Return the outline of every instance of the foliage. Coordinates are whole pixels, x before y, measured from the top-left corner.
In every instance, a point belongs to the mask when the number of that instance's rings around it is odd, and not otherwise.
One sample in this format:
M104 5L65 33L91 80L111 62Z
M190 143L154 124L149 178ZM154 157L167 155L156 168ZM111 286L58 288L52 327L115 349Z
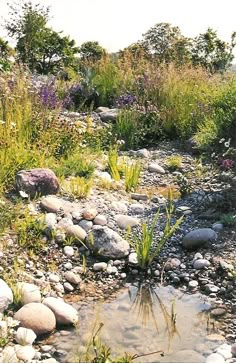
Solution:
M99 96L97 91L89 83L84 80L79 83L72 84L68 90L66 92L64 96L63 104L64 108L71 110L75 110L86 109L86 106L89 110L90 109L94 107L98 107L98 98Z
M179 187L179 190L181 197L185 197L187 195L191 192L191 186L187 177L182 174L179 174L177 177L177 183Z
M105 53L105 49L101 47L97 41L87 41L80 46L80 51L79 51L81 58L82 61L90 61L94 62L100 60Z
M233 227L236 225L236 214L225 214L227 215L222 215L221 218L221 224L222 222L224 226L228 226Z
M143 269L145 269L152 263L153 259L157 257L160 253L166 242L174 233L182 221L183 217L178 219L172 227L171 224L171 220L174 209L174 207L171 199L169 197L169 202L166 208L166 217L165 226L161 237L159 237L158 241L154 241L155 235L155 229L160 215L159 212L155 215L152 221L150 226L145 222L142 223L141 230L141 236L135 235L130 238L130 243L134 248L137 254L138 262L139 266Z
M87 178L88 179L93 175L94 169L94 165L92 161L94 154L89 153L89 150L83 150L83 152L80 150L75 150L74 152L63 159L59 160L59 161L58 165L54 168L55 171L57 176L60 177L64 176L66 178L70 176L81 177Z
M71 177L68 179L61 179L63 189L71 194L72 194L73 197L78 198L83 198L87 197L91 189L93 181L91 180L93 179L87 179L83 177L75 176L77 177Z
M40 7L40 4L33 5L32 1L24 1L26 2L10 5L10 20L5 22L5 27L8 32L9 36L13 37L16 41L16 48L19 61L27 65L32 72L36 71L43 74L54 73L56 74L59 70L72 64L73 64L75 54L78 53L79 48L75 47L75 42L67 36L63 36L59 33L47 27L47 23L49 16L49 8Z
M175 154L177 155L174 155L170 156L167 160L167 164L169 168L169 169L174 170L180 169L181 167L182 161L182 157L183 156Z
M138 185L141 171L141 167L140 163L136 161L130 164L127 162L124 169L125 181L125 189L127 192L134 191L136 190Z
M14 53L13 49L9 46L8 42L1 38L0 39L0 72L9 71L11 68L10 56Z
M117 181L121 180L120 179L120 174L118 164L118 149L117 145L114 147L110 146L108 153L108 168L109 172L114 180Z

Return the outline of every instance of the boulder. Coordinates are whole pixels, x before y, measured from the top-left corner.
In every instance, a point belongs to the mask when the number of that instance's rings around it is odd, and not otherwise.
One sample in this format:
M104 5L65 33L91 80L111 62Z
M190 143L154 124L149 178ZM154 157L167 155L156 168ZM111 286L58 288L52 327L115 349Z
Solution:
M129 227L133 228L132 227L136 226L140 223L138 218L137 220L137 218L125 215L117 215L116 214L115 219L118 225L121 229L128 229Z
M55 316L51 310L45 305L41 303L30 303L25 305L17 311L14 318L20 322L20 326L28 329L32 329L37 336L38 336L50 333L55 329L56 325L56 320Z
M117 119L119 110L115 108L114 109L110 109L106 111L101 112L99 113L100 117L103 122L110 122L108 121L115 122Z
M182 242L183 246L184 247L189 250L191 250L196 249L204 244L209 241L214 240L217 238L216 232L213 229L209 228L198 228L200 229L196 229L190 232L185 235Z
M94 228L89 234L86 240L86 244L95 255L102 257L106 259L117 259L126 257L129 253L130 247L127 241L116 232L111 229L107 227L98 226L94 226Z
M78 321L78 313L75 308L70 305L70 304L66 303L61 299L53 297L48 297L43 300L43 304L49 308L50 309L51 309L54 314L55 315L57 324L61 324L65 325L76 324Z
M21 301L21 304L24 305L35 302L36 303L40 303L41 301L41 295L39 287L33 284L27 283L23 283L19 282L21 283L17 283L17 288L19 292Z
M0 279L0 314L2 311L3 313L6 308L7 310L8 305L12 303L13 301L13 294L11 289L4 280Z
M28 170L22 170L17 173L16 178L16 188L18 192L22 191L29 195L30 197L34 197L36 195L41 195L56 194L59 190L59 183L57 178L53 171L49 169L39 168Z

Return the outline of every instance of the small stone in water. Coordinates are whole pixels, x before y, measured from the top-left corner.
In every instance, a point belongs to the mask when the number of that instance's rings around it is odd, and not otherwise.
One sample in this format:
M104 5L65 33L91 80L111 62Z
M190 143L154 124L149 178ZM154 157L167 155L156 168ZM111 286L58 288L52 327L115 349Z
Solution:
M189 281L189 282L188 286L189 284L189 288L193 289L197 287L198 286L198 282L196 280L193 280Z

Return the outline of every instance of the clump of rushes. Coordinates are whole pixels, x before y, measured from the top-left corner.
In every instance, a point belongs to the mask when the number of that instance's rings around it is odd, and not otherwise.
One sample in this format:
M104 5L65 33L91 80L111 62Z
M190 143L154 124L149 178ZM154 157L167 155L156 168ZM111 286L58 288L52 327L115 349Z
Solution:
M114 147L110 147L108 153L108 168L110 173L112 177L115 181L119 181L120 179L120 175L118 165L118 147L116 146Z
M236 214L224 214L226 215L222 215L221 220L221 224L222 222L224 226L236 226Z
M167 160L167 164L169 168L169 169L174 170L180 169L181 168L182 160L182 156L177 154L178 155L173 155L168 158Z
M160 216L159 211L154 217L150 226L145 221L141 226L141 236L136 235L132 236L132 240L130 237L130 243L134 248L137 254L138 263L141 269L146 269L152 262L155 257L158 257L167 240L172 236L178 227L182 223L183 216L177 220L173 226L171 226L171 219L174 209L171 197L166 208L166 220L164 230L161 237L158 241L154 241L154 234L156 226Z
M141 171L141 164L138 162L134 162L130 164L127 163L125 167L124 166L125 184L125 189L127 192L134 191L136 190L138 185Z
M93 180L91 179L86 179L85 177L81 177L77 176L78 177L72 177L67 180L63 179L65 180L62 179L62 185L66 192L68 192L74 196L72 197L79 198L83 198L87 197L91 189L93 182Z

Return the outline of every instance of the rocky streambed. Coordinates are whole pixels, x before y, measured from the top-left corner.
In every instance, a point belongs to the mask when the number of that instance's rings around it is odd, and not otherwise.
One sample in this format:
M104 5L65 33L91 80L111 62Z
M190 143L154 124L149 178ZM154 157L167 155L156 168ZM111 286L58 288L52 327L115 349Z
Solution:
M170 144L164 143L154 150L140 150L130 152L124 156L131 160L140 160L142 167L139 189L134 193L125 193L123 181L114 182L101 162L97 162L94 186L89 196L83 200L74 200L62 190L60 195L47 195L36 200L25 203L29 213L45 223L43 242L34 254L17 245L14 233L6 233L2 239L0 251L0 270L2 278L0 282L1 320L2 336L9 333L9 343L1 350L2 362L42 362L72 362L74 358L69 354L76 343L82 354L86 340L96 317L97 306L100 306L99 322L104 323L103 338L116 352L129 351L142 355L159 349L164 351L165 356L155 355L155 361L172 362L235 362L236 316L236 302L234 269L236 237L234 229L225 227L221 222L217 206L223 203L227 209L222 191L228 187L224 175L214 173L210 165L198 166L194 157ZM131 228L132 235L140 235L142 221L151 222L159 209L160 216L155 228L154 243L160 239L165 221L165 209L169 186L174 192L175 210L170 221L173 225L182 214L184 219L174 235L166 243L159 256L144 273L139 267L136 254L131 242L127 237L127 228ZM47 180L47 171L27 171L18 175L18 188L23 197L39 190L43 179L43 187L49 185L50 194L58 192L59 186L51 172ZM152 313L146 326L139 322L132 308L137 295L141 308ZM184 199L180 197L180 187L177 181L178 175L188 175L191 188ZM182 162L177 172L168 167L167 158L176 153L181 154ZM19 307L12 305L13 293L18 296ZM163 316L163 308L170 320L167 330ZM34 180L28 189L28 180L33 176ZM145 356L146 361L153 361L153 356ZM52 334L49 340L44 340L45 334ZM67 328L76 325L75 333ZM155 321L156 316L160 327L158 331ZM134 284L142 286L141 291ZM176 300L176 310L172 307ZM21 328L14 327L19 322ZM112 333L114 340L109 340Z

